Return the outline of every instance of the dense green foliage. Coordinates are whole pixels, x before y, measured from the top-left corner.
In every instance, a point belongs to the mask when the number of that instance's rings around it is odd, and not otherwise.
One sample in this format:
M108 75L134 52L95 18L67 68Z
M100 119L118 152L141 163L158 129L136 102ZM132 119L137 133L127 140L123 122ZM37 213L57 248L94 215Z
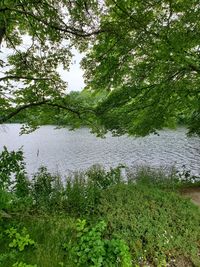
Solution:
M2 187L0 196L7 195L6 201L1 197L0 216L0 266L26 267L75 266L93 266L100 267L117 266L121 267L138 266L179 266L199 266L200 234L199 230L200 220L200 209L187 199L182 198L177 191L183 184L174 172L167 175L160 171L145 169L129 173L126 181L122 179L120 170L122 166L108 171L96 166L83 173L75 173L63 183L60 177L51 174L43 167L33 176L31 181L17 180L18 170L24 170L24 177L26 177L23 160L22 151L10 152L5 148L0 156L2 165L9 157L11 162L14 162L12 174L7 176L9 187ZM4 180L4 171L0 170L0 181ZM20 185L15 191L16 184ZM184 181L189 183L190 178Z
M165 127L172 127L176 125L177 119L181 117L189 126L190 131L199 133L200 117L200 102L199 79L200 67L199 54L200 10L199 1L180 0L172 1L168 0L162 1L152 0L143 2L139 0L133 1L106 0L107 12L101 16L101 26L106 25L110 29L98 35L95 44L88 52L83 64L86 70L87 89L96 92L109 91L108 95L99 104L96 110L101 123L108 129L118 134L129 133L127 134L145 135Z
M4 53L4 56L1 52L0 65L1 70L0 83L0 123L8 121L23 111L30 110L27 121L33 127L41 123L41 120L47 120L59 113L59 109L63 110L63 116L68 115L73 119L77 117L80 121L80 113L85 111L85 107L81 108L81 103L74 102L73 98L67 96L66 92L67 84L62 81L58 72L58 67L61 66L65 69L68 69L72 55L71 48L81 38L87 38L99 31L92 25L85 30L83 25L75 23L75 19L80 15L83 3L66 1L54 1L44 0L40 1L22 0L4 0L0 2L0 47ZM96 6L96 4L91 2L91 6ZM10 48L7 52L3 48Z
M79 220L76 227L77 231L77 244L71 248L67 243L66 248L71 251L72 255L72 259L77 266L94 266L98 267L103 266L119 266L128 267L132 266L131 261L131 256L128 247L124 241L120 239L107 239L103 238L103 234L106 228L106 223L103 221L101 221L93 227L91 229L86 226L86 220Z
M38 125L46 123L57 123L65 125L70 125L74 128L86 125L98 134L103 134L108 130L115 134L145 135L156 131L164 127L175 127L178 121L187 124L190 132L200 134L200 106L199 75L200 69L199 56L200 8L198 0L169 0L131 1L111 0L101 1L95 0L61 1L5 0L0 2L0 44L11 49L13 54L5 55L0 61L0 67L3 73L0 79L0 123L6 122L13 119L25 121L34 128ZM58 65L68 69L71 58L71 50L73 46L87 54L81 63L85 71L86 88L82 93L66 94L66 85L61 79L58 73Z

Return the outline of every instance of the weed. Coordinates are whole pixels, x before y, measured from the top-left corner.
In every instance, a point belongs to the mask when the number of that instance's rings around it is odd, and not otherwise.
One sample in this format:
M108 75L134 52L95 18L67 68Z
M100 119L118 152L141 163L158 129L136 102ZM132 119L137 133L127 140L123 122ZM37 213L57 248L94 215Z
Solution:
M85 220L78 220L76 226L77 236L77 240L76 245L74 245L70 249L69 244L65 244L65 248L70 250L72 257L76 266L92 266L96 267L107 266L113 266L131 267L131 258L128 247L123 240L117 239L111 238L113 239L107 239L103 236L107 226L105 222L103 221L98 222L94 227L88 227Z
M68 177L64 185L59 176L51 175L45 167L41 167L30 182L27 180L22 151L9 152L5 147L0 157L0 265L6 267L14 266L21 267L30 266L35 264L39 267L60 266L70 267L79 266L143 266L147 265L164 266L168 265L173 261L174 267L181 258L191 265L200 266L198 255L200 235L199 231L200 219L199 208L177 194L177 189L186 184L194 184L188 172L184 173L185 177L183 183L175 171L166 174L161 170L153 170L149 168L141 168L135 173L129 172L128 179L123 180L121 174L121 166L108 170L95 166L85 172L78 172ZM34 251L28 248L34 246ZM24 229L18 233L17 229ZM77 217L81 219L76 223ZM81 218L87 218L87 222ZM27 233L31 233L32 239ZM65 250L62 249L65 243Z
M33 177L31 184L31 188L32 188L31 192L33 199L35 208L39 210L47 211L58 210L61 208L62 203L63 185L62 185L60 177L51 175L47 170L46 167L40 167L38 171Z
M197 207L188 201L182 198L175 193L162 190L153 186L142 184L138 185L130 184L120 184L112 187L102 192L100 203L98 207L99 213L108 223L108 229L107 234L114 233L118 235L129 244L130 249L136 264L144 262L147 260L156 264L165 260L169 261L172 256L176 256L181 254L185 254L192 259L198 259L198 243L200 239L199 227L200 223L200 213Z
M22 251L28 246L35 246L35 242L31 239L29 234L27 233L27 229L25 228L22 229L21 233L18 232L17 229L12 227L12 228L9 229L5 231L8 236L8 237L13 239L11 243L9 243L9 247L14 248L15 248L20 251Z
M21 262L16 262L16 263L11 266L14 267L37 267L37 265L32 265Z

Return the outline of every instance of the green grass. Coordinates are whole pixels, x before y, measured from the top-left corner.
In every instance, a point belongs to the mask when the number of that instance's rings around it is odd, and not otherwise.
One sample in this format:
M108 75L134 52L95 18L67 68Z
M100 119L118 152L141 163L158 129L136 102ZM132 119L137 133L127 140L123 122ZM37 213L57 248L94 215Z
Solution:
M65 261L66 265L69 260L67 254L64 249L63 246L65 242L69 241L72 236L72 230L75 224L75 220L67 216L62 215L40 216L33 215L29 217L23 217L22 213L21 216L15 216L15 218L9 221L4 228L16 227L20 231L25 226L31 238L35 241L36 245L35 247L31 247L27 246L24 251L20 252L16 249L9 248L9 244L11 240L5 234L0 244L2 254L6 253L11 255L11 258L8 257L8 259L0 262L0 266L12 266L13 263L17 261L22 261L31 264L37 264L37 266L45 267L54 266L59 266L59 262ZM12 258L13 254L16 254L16 257ZM64 266L70 266L69 264Z
M11 187L7 186L10 182L9 177L10 171L5 172L0 176L1 180L0 208L3 212L0 218L0 267L12 267L16 262L29 264L37 267L82 266L106 266L110 267L115 266L127 267L132 266L183 266L184 261L187 266L200 266L199 256L200 248L200 209L188 200L181 197L177 191L185 184L195 185L188 180L183 182L173 173L167 175L160 170L156 171L148 168L142 168L134 173L129 173L127 181L123 180L120 174L120 167L107 171L99 167L94 167L83 173L77 173L67 178L65 185L61 182L60 177L51 175L45 168L41 168L30 183L23 174L23 168L14 168L14 174L17 178ZM17 232L17 242L25 248L20 252L18 245L10 247L11 243L16 242L6 234L13 227ZM87 223L84 227L77 226L77 219ZM35 245L29 244L29 240L33 240ZM27 235L22 233L25 226ZM16 266L25 267L26 265L21 264ZM10 155L6 154L7 161ZM20 169L20 174L16 173ZM132 261L130 265L130 256Z

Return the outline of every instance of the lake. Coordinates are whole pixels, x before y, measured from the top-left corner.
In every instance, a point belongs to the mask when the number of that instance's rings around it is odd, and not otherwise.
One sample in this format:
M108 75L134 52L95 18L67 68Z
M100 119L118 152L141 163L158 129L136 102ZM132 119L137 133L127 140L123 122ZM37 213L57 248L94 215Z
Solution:
M86 169L95 164L100 164L106 167L114 167L121 163L133 168L139 165L146 165L154 167L169 167L173 166L181 170L183 165L195 175L200 175L200 137L187 137L185 128L179 128L176 130L164 130L159 132L159 136L155 135L151 135L146 137L137 138L125 136L119 137L113 137L108 134L105 139L96 138L94 135L90 134L88 129L83 128L75 131L69 131L67 128L57 129L53 126L43 126L31 134L19 136L20 128L20 124L6 124L0 126L0 152L5 145L10 150L16 150L23 147L28 174L36 172L38 168L42 165L46 166L50 172L54 173L58 172L64 175L72 171Z

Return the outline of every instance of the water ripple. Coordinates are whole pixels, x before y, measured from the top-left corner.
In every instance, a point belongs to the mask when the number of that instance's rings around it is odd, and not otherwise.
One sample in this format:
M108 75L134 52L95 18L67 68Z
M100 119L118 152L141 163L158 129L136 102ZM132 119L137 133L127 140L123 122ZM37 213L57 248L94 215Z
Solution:
M151 135L143 138L137 138L124 136L120 137L113 137L108 134L106 139L100 139L90 134L87 129L80 129L74 132L64 129L56 129L52 126L43 126L38 130L28 135L19 136L20 124L12 124L10 125L5 125L0 130L0 152L4 145L13 150L23 146L28 172L31 173L35 172L40 165L46 165L51 172L59 172L63 174L80 169L85 169L94 164L101 164L107 167L116 166L120 163L124 163L131 167L141 165L149 165L154 167L163 166L175 166L181 170L184 164L187 169L191 169L192 173L196 175L200 175L200 138L196 137L186 137L186 129L180 128L175 131L170 130L160 131L159 136L155 135Z

